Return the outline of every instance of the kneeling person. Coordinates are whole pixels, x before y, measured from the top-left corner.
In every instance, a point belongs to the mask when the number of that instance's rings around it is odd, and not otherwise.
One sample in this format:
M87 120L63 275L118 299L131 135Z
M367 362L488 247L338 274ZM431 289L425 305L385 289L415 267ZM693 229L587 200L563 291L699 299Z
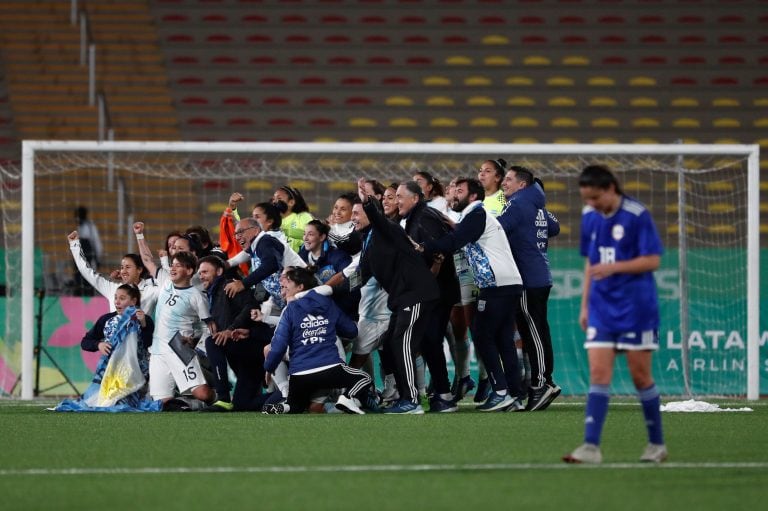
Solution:
M346 388L345 392L337 399L336 407L344 412L361 414L360 401L369 390L371 379L364 371L351 368L340 358L336 343L336 337L354 338L358 333L356 324L343 313L330 297L324 296L311 289L318 285L314 273L306 268L293 267L286 270L281 281L282 293L288 303L276 328L264 365L266 371L272 375L285 355L289 351L289 387L287 403L273 405L265 413L303 413L309 405L313 392L319 389Z

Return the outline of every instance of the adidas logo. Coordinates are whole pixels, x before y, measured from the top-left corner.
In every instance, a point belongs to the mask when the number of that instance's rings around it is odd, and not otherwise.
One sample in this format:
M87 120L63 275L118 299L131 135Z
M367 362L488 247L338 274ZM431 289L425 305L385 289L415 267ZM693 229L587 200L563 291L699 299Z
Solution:
M303 318L300 328L311 328L328 325L329 321L321 315L314 316L314 315L309 314Z

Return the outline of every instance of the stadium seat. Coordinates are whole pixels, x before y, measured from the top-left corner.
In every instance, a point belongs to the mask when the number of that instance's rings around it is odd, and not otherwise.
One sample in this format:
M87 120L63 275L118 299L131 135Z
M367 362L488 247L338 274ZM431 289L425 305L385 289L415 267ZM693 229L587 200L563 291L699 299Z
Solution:
M405 63L408 65L424 66L433 64L433 61L432 57L424 56L410 56L405 59Z
M332 103L330 99L326 97L316 96L312 96L304 99L303 102L304 105L312 106L316 106L329 105Z
M362 96L353 96L345 99L344 104L351 106L357 106L368 105L372 104L372 100L370 98Z
M446 96L431 96L426 99L425 103L427 106L440 107L445 107L454 106L455 102L454 99Z
M505 79L505 85L512 86L532 86L534 82L530 77L520 76L510 76Z
M699 55L687 55L679 58L678 63L685 65L699 65L706 64L706 57Z
M660 65L667 65L668 61L667 57L663 55L647 55L649 56L644 56L640 58L640 63L645 64L657 66Z
M581 55L572 55L570 56L566 56L561 59L561 64L567 66L587 66L591 64L589 57Z
M741 128L741 123L738 119L730 118L717 118L712 121L712 127L722 129L734 129Z
M547 79L546 82L547 85L553 87L567 87L574 86L575 83L573 78L564 76L554 76Z
M181 99L181 103L187 105L206 105L210 102L207 98L200 96L188 96Z
M508 124L512 127L529 128L534 128L539 126L539 122L535 119L531 117L522 116L520 117L513 117Z
M489 87L493 84L491 79L485 76L469 76L464 78L463 82L465 86L478 87Z
M486 35L481 40L481 44L486 45L507 45L511 43L508 37L501 35Z
M388 106L413 106L414 102L412 98L405 96L390 96L385 99L385 104Z
M450 86L452 82L451 82L450 78L443 76L427 76L422 79L422 84L429 87L434 86Z
M418 122L416 119L407 117L397 117L389 120L388 125L395 128L413 128L418 126Z
M227 124L231 126L252 126L254 123L252 119L240 117L236 117L234 118L228 119Z
M289 61L293 65L313 65L316 63L316 59L314 57L307 55L299 55L297 56L292 56Z
M673 120L672 125L674 128L691 129L697 129L701 127L701 124L699 120L691 118L678 118Z
M577 119L570 117L555 117L550 122L550 126L554 128L579 128L579 122Z
M483 64L487 66L508 66L512 64L512 60L508 57L499 55L492 56L487 56L483 58Z
M248 61L252 64L261 65L272 65L276 64L276 60L274 57L265 55L257 56L253 57Z
M719 181L713 181L704 186L706 190L712 192L730 192L734 191L735 187L733 183L729 181L717 180Z
M295 125L295 120L288 118L284 118L271 118L267 119L267 125L277 127L283 126L281 127L287 127Z
M374 127L378 126L378 122L375 119L363 117L353 117L349 119L348 124L351 127L357 127L361 128L370 127Z
M449 65L466 66L470 66L474 64L473 58L463 55L455 55L453 56L448 56L445 60L445 64Z
M602 59L602 64L607 65L620 65L627 64L628 60L625 56L621 55L610 55L612 56L607 56Z
M634 128L642 128L640 129L649 128L658 128L661 124L658 119L647 117L636 118L631 120L631 126Z
M585 36L576 34L572 34L570 35L565 35L560 38L561 43L568 45L585 44L589 42ZM545 38L543 41L538 41L543 43L547 42Z
M699 100L695 98L687 97L679 97L677 98L673 98L670 102L670 106L677 107L699 107Z
M736 227L731 224L712 224L714 225L707 226L707 230L710 234L719 235L723 235L736 234Z
M460 124L456 119L447 117L439 117L431 119L429 123L430 127L439 128L452 128L456 127Z
M245 83L244 79L240 77L232 76L226 76L218 79L217 82L220 85L228 86L235 85L244 85Z
M286 85L286 80L281 77L271 76L267 76L259 79L258 83L261 85L272 86L279 86Z
M262 105L273 105L271 106L280 105L286 105L290 104L290 100L286 97L282 96L272 96L266 97L262 100Z
M368 35L363 38L363 43L367 45L372 44L387 44L391 42L390 38L388 36L379 34L373 35Z
M239 62L238 58L234 56L230 55L217 55L212 57L210 62L213 64L222 65L229 65L238 64Z
M309 120L308 125L316 127L328 127L336 125L336 120L329 118L322 117L320 118L313 118Z
M498 122L496 119L489 117L476 117L471 119L470 120L469 125L473 128L493 128L498 127Z
M573 98L564 96L557 96L549 99L547 103L549 107L555 107L559 108L566 107L572 107L576 106L576 102Z
M233 42L232 36L228 34L211 34L206 37L206 42L213 43L228 43Z
M630 106L634 107L643 108L649 108L658 107L658 102L655 98L643 97L636 97L630 99Z
M472 96L467 98L466 102L467 106L478 107L494 106L495 102L492 97L486 96Z
M652 34L650 35L644 35L639 38L639 42L642 44L666 44L667 40L665 36L660 34Z
M617 128L621 125L618 120L614 118L604 117L600 117L591 120L590 125L595 128Z
M373 65L390 65L394 64L393 59L388 56L380 55L378 56L372 56L367 58L366 63Z
M715 202L707 205L707 209L708 213L717 214L727 214L732 213L736 211L736 207L732 203L722 202Z
M614 107L618 105L618 103L615 98L604 96L598 96L590 98L589 103L589 107L599 107L597 108L606 107Z
M656 79L652 77L644 76L636 76L630 78L628 83L632 87L652 87L657 85Z
M615 86L616 84L614 79L610 77L602 76L596 76L592 77L588 77L587 84L589 86L602 87L606 87Z

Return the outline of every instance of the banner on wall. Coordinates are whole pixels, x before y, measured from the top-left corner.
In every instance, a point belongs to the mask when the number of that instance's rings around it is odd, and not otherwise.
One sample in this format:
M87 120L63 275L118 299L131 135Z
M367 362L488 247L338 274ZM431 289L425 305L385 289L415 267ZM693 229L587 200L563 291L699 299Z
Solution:
M662 392L667 395L684 394L683 368L681 353L683 342L688 343L692 389L696 393L732 395L744 393L746 388L746 337L743 327L746 302L742 292L730 296L727 289L719 290L716 300L727 305L733 312L714 317L706 310L706 300L701 306L692 305L690 330L686 339L680 339L679 320L677 254L670 250L664 258L661 269L656 272L662 318L660 348L654 358L654 376ZM583 344L583 334L577 323L583 276L583 261L574 250L554 249L550 251L554 283L550 299L549 314L555 353L555 380L563 389L564 394L585 394L588 389L588 369ZM90 381L98 361L98 355L80 350L80 341L85 333L108 308L106 299L99 297L47 297L42 299L43 323L41 342L48 353L82 392ZM21 343L0 340L0 395L8 395L19 378ZM40 386L47 394L70 395L74 392L47 356L41 357ZM761 302L760 370L761 378L761 394L768 394L768 303ZM633 386L622 359L617 365L612 391L623 394L633 394ZM5 317L6 298L0 298L0 317ZM768 290L768 282L763 278L762 286ZM761 257L764 269L768 258ZM448 374L454 374L451 366Z

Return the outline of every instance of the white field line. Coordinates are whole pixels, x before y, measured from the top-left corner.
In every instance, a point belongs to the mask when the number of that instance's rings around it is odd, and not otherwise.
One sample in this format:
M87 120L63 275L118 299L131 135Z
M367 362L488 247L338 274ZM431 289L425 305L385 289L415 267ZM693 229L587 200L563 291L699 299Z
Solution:
M33 476L131 475L212 474L311 473L360 473L383 472L453 472L478 471L564 470L597 469L601 470L674 469L716 470L729 469L751 469L764 470L768 469L768 462L674 462L658 464L634 463L609 463L598 465L580 465L576 466L563 463L552 464L522 463L478 464L355 465L327 466L263 466L229 467L155 467L113 468L76 468L0 469L0 477Z

